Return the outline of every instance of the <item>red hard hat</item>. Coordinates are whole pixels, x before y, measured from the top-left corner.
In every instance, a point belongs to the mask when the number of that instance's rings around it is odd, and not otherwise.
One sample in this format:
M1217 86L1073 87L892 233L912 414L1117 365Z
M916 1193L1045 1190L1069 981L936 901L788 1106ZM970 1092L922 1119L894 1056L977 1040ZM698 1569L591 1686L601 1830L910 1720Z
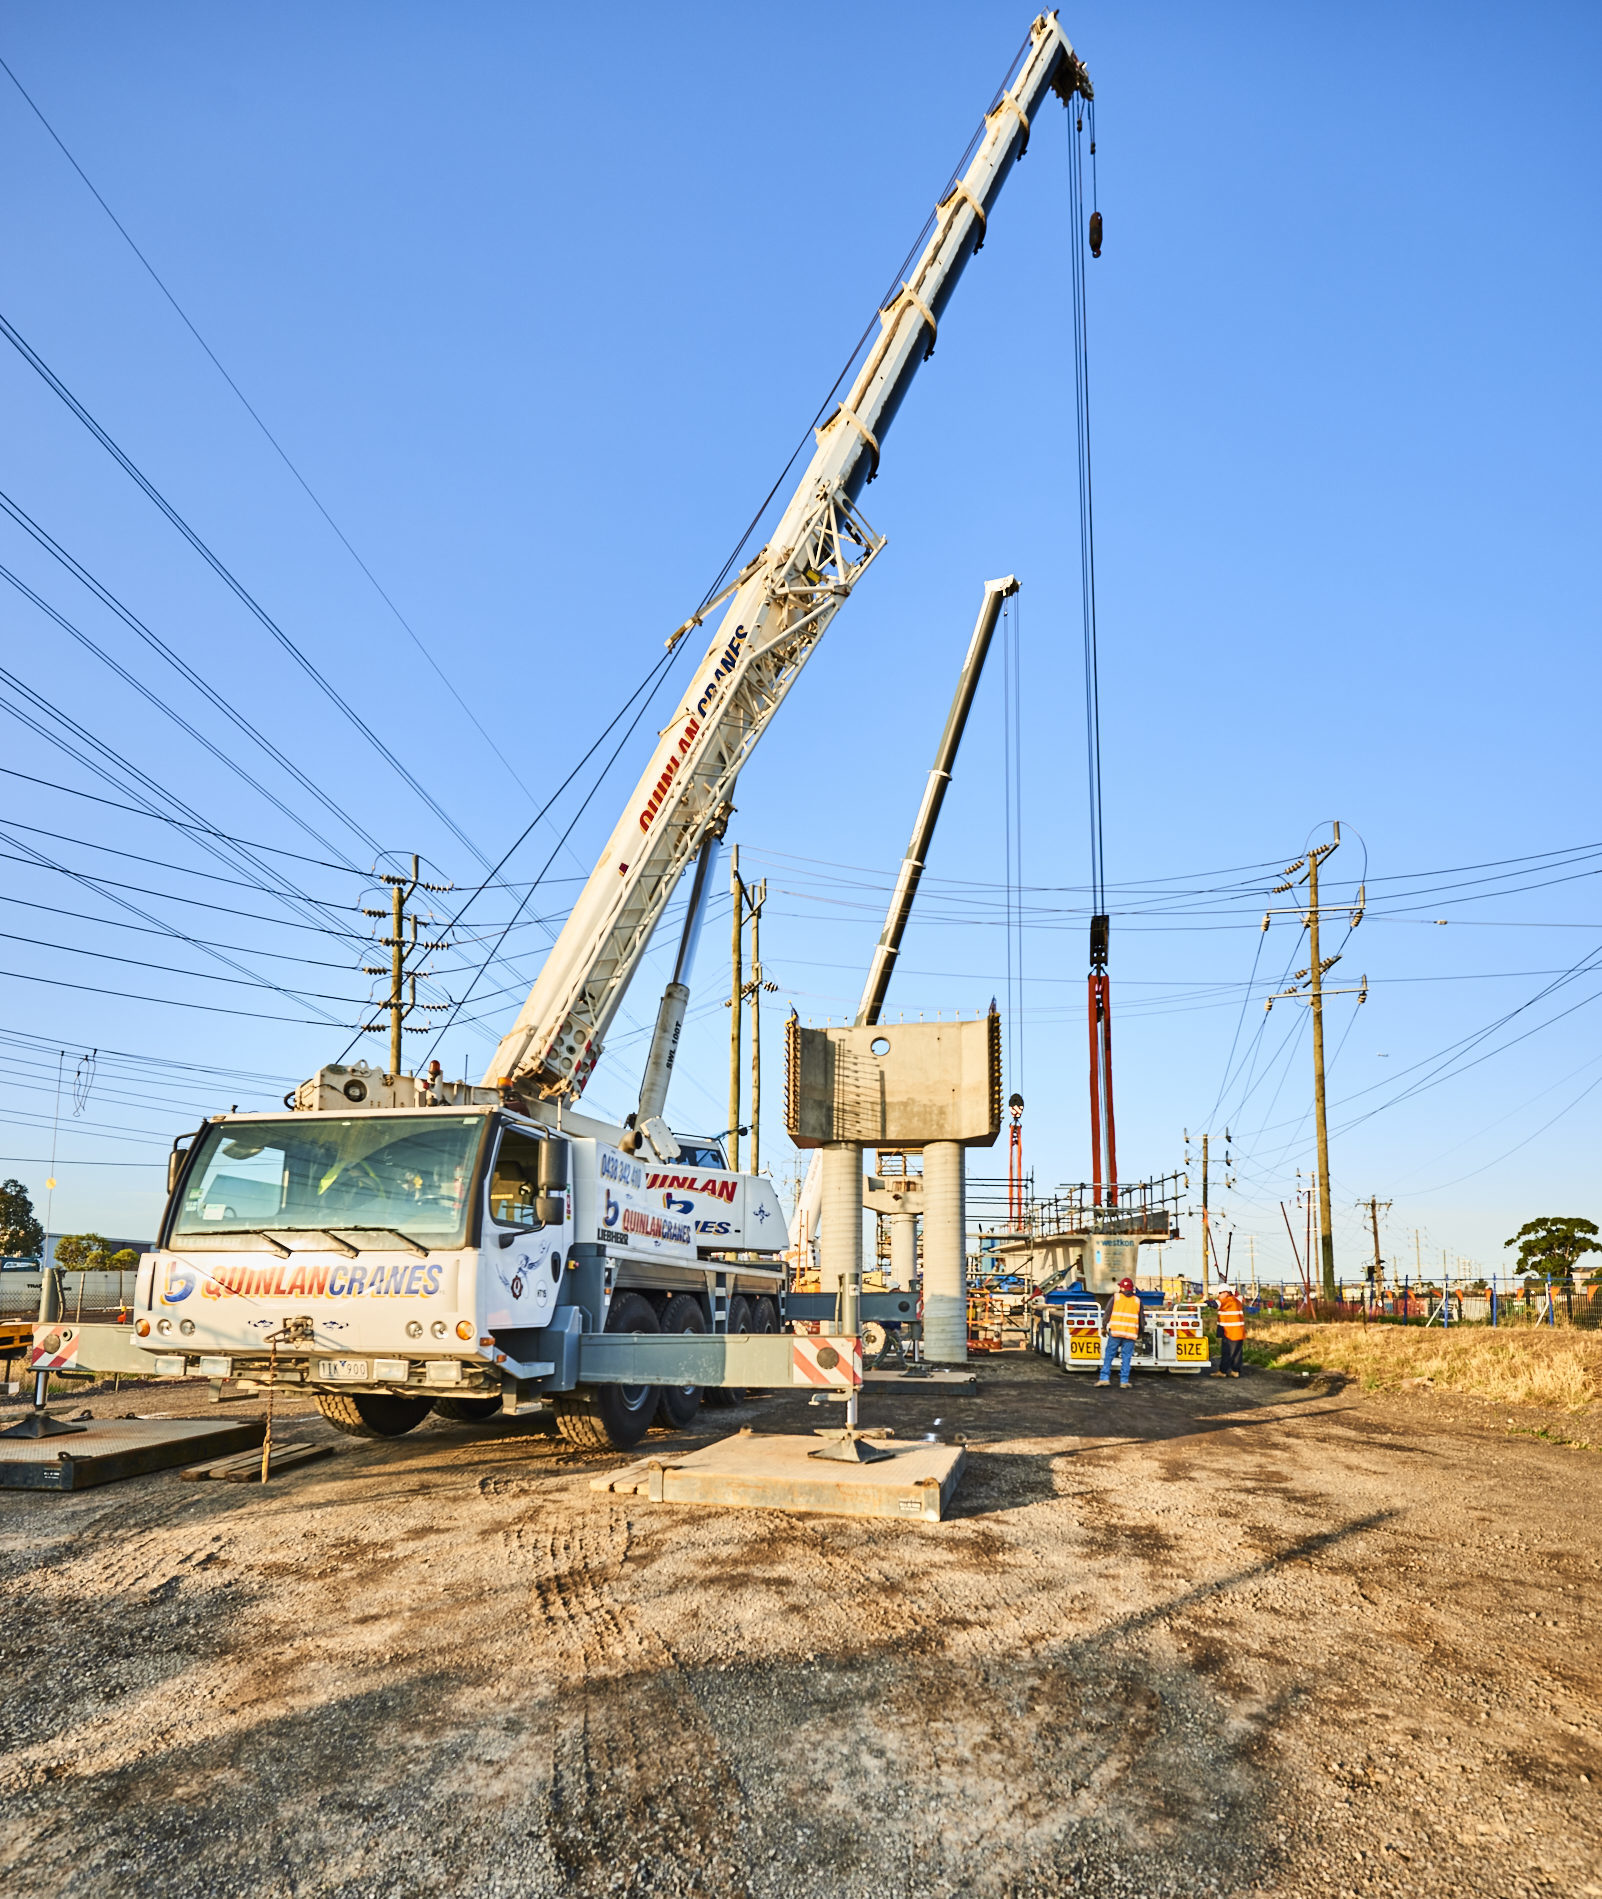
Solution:
M1119 1292L1125 1294L1131 1294L1136 1290L1132 1279L1125 1277L1119 1281L1118 1288Z

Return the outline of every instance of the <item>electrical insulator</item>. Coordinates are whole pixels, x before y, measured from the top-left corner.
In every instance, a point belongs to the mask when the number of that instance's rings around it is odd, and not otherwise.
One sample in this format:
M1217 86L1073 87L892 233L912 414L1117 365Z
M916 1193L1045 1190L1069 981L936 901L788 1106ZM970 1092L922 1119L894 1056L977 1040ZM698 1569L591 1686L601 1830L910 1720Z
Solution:
M1089 222L1089 243L1092 256L1097 259L1101 255L1103 238L1103 223L1102 216L1098 210L1092 212Z

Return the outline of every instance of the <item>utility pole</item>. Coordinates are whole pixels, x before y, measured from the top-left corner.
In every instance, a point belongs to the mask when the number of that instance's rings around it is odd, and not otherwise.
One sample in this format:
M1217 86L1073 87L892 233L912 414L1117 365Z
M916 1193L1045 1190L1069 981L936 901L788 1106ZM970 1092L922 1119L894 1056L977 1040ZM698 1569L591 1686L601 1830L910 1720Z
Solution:
M1381 1254L1377 1220L1379 1207L1376 1196L1372 1196L1366 1204L1370 1215L1373 1249L1373 1280L1376 1297L1383 1298L1384 1288L1384 1265ZM1383 1205L1389 1211L1393 1203L1387 1202Z
M760 951L760 919L767 892L765 878L749 889L748 900L752 937L751 977L746 986L751 1008L751 1102L750 1119L751 1153L750 1172L760 1172L761 1051L760 1032L760 998L764 985L764 974Z
M1202 1245L1201 1278L1203 1298L1207 1296L1210 1285L1210 1266L1212 1258L1216 1257L1216 1247L1211 1235L1210 1215L1210 1134L1204 1133L1200 1138ZM1232 1173L1231 1132L1226 1126L1224 1137L1225 1145L1225 1189L1233 1188L1235 1181ZM1185 1184L1188 1189L1188 1170L1190 1163L1190 1137L1187 1129L1184 1134L1186 1175Z
M741 1010L744 988L742 951L745 887L739 873L739 848L736 843L731 850L732 952L730 1068L729 1073L729 1163L732 1171L740 1171Z
M1316 848L1308 852L1310 963L1310 996L1312 1020L1317 1158L1319 1181L1319 1222L1321 1262L1324 1296L1333 1302L1337 1296L1333 1243L1326 1102L1322 980L1323 970L1320 951L1318 875L1321 851Z
M1202 1196L1202 1296L1205 1301L1209 1288L1209 1264L1210 1242L1209 1211L1209 1136L1204 1133L1201 1138Z
M730 1169L740 1171L741 1011L748 1000L751 1012L751 1107L748 1128L751 1138L750 1172L760 1170L761 1051L760 1034L760 993L777 991L778 984L766 980L760 951L760 917L767 895L766 879L748 885L741 879L738 867L738 845L731 852L731 891L733 914L731 934L732 977L729 1004L731 1015L729 1119ZM743 929L748 921L752 932L750 977L745 976Z
M410 876L386 873L379 880L392 888L390 910L363 908L365 917L389 920L392 934L379 940L391 953L388 965L362 966L365 974L390 977L390 993L386 1004L387 1024L381 1021L361 1026L362 1033L379 1033L388 1028L390 1043L389 1074L394 1077L404 1073L403 1044L407 1016L416 1011L443 1011L451 1005L418 1003L416 989L418 978L431 972L415 967L415 958L450 946L446 940L424 941L419 939L417 915L406 913L405 905L418 890L439 894L451 890L455 886L426 884L420 880L420 858L412 855Z
M1305 875L1308 903L1293 910L1309 933L1310 966L1297 972L1293 986L1266 1001L1268 1010L1276 999L1296 997L1309 1003L1312 1015L1320 1260L1323 1297L1332 1302L1339 1296L1335 1270L1327 1118L1323 1007L1326 994L1355 993L1351 989L1324 990L1323 976L1340 958L1340 952L1326 959L1321 955L1319 877L1321 863L1340 845L1340 823L1335 819L1331 841L1312 847L1285 872L1285 881L1275 887L1275 894L1289 892ZM1360 886L1355 906L1344 904L1329 907L1348 912L1353 930L1362 919L1365 900L1364 888ZM1366 975L1356 992L1360 1003L1366 1000ZM1263 927L1266 931L1274 910L1265 911ZM1304 978L1308 983L1305 993L1297 986Z

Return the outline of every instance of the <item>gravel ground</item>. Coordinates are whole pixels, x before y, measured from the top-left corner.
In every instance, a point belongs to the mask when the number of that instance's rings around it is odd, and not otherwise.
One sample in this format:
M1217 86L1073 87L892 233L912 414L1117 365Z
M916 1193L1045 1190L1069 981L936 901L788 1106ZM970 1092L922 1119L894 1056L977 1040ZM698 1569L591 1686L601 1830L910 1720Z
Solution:
M561 1895L1522 1894L1602 1894L1598 1696L1602 1457L1536 1436L1540 1419L1423 1393L1388 1398L1252 1374L1239 1383L1149 1379L1120 1394L1013 1356L983 1363L978 1397L871 1391L866 1421L968 1432L971 1463L952 1519L937 1525L678 1508L591 1492L589 1477L626 1460L577 1454L528 1423L425 1428L287 1473L266 1490L158 1475L76 1495L0 1492L0 1855L9 1895ZM811 1428L821 1414L788 1396L703 1415L699 1432ZM206 1411L203 1388L146 1388L93 1398L97 1412ZM278 1412L292 1440L332 1435L298 1400Z

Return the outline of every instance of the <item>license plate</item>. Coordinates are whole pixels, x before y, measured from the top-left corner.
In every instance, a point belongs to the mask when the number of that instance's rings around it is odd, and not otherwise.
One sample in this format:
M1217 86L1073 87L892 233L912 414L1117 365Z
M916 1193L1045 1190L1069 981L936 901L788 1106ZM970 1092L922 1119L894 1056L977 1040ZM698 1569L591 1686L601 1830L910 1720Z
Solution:
M1070 1358L1098 1360L1101 1352L1101 1339L1096 1335L1092 1334L1070 1335Z
M327 1381L350 1381L369 1382L369 1361L363 1359L341 1358L318 1361L318 1378Z
M1175 1357L1180 1360L1206 1360L1209 1356L1209 1347L1205 1337L1178 1336L1175 1342Z

